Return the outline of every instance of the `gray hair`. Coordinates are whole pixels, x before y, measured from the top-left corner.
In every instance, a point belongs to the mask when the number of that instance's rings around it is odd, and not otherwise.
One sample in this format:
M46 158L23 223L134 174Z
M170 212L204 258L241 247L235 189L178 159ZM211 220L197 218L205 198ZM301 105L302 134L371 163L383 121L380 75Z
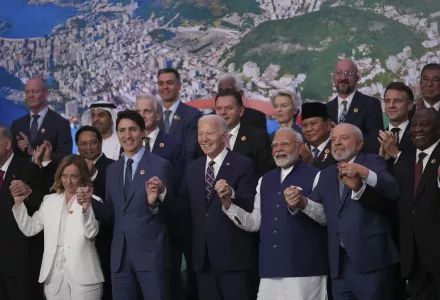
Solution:
M40 81L43 86L43 89L46 90L47 90L47 85L45 80L42 75L37 75L35 76L34 76L28 79L28 81L33 80Z
M290 92L292 91L286 90L278 90L271 98L271 102L273 107L274 107L276 98L282 96L288 97L291 99L292 103L293 106L296 111L295 113L296 113L300 110L301 102L299 96L295 93Z
M162 105L160 102L154 95L150 94L141 94L136 96L136 102L143 99L152 100L153 102L153 108L156 113L159 113L162 117L163 111Z
M0 137L7 140L11 140L12 141L13 139L12 134L9 128L5 126L0 125Z
M243 81L241 77L237 74L229 73L224 73L226 74L222 74L219 78L218 85L216 86L219 86L222 81L231 79L234 80L235 85L234 85L237 92L243 91Z
M228 131L228 126L226 122L221 116L215 115L205 115L200 118L198 122L199 124L201 121L210 120L215 120L218 124L221 131L220 133L223 133Z
M276 130L275 135L278 133L286 132L290 132L291 134L295 136L296 142L303 143L304 141L302 135L293 129L291 128L285 127L283 127Z

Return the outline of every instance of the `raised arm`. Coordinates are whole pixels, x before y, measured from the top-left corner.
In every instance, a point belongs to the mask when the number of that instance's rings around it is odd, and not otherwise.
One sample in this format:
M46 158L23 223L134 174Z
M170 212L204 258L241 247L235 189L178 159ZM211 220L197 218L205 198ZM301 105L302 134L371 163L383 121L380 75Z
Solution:
M23 202L25 198L16 197L14 198L15 204L12 209L13 214L19 228L25 236L30 237L36 235L43 230L44 226L44 208L45 202L48 196L45 196L41 205L39 209L34 213L32 217L28 216L28 211L25 204Z

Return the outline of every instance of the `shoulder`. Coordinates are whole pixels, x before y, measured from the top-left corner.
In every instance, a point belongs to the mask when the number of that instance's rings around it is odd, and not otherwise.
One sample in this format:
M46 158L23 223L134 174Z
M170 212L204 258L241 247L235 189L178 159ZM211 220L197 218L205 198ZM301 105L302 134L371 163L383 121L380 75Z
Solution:
M166 143L171 144L170 146L176 147L183 146L185 146L184 145L183 141L180 140L175 138L172 136L164 132L160 131L158 136L158 140L161 140L165 142Z
M69 121L63 117L59 114L50 109L49 109L47 113L46 117L50 117L49 118L56 121L57 122L69 124Z
M269 137L269 134L265 131L259 128L258 128L244 124L240 124L240 129L241 133L245 133L252 136L259 137Z
M321 171L321 170L313 166L308 164L301 161L299 163L298 161L297 168L300 169L301 169L308 172L308 173L313 175L314 176Z
M30 170L33 171L39 170L39 167L34 163L27 158L21 157L17 155L14 154L14 157L12 158L11 165L16 165L25 170L28 171Z
M327 106L330 106L337 105L337 97L334 98L327 102Z
M29 122L30 118L29 113L19 118L14 120L11 125L11 127L24 123L28 120Z
M376 103L380 103L380 101L379 99L362 93L356 90L355 97L361 100L362 101L366 102L368 104Z
M59 201L62 197L63 199L63 194L59 193L51 193L53 194L45 195L43 199L43 203L46 205L53 203L55 201Z
M181 102L179 106L181 106L181 109L190 117L195 117L202 116L202 113L198 109L191 106L185 103Z
M265 119L266 115L264 113L256 109L252 108L246 108L244 112L250 116L255 117L264 117Z
M225 159L225 161L228 160L232 161L230 162L244 167L254 166L254 162L249 158L248 157L233 151L228 151L228 153Z

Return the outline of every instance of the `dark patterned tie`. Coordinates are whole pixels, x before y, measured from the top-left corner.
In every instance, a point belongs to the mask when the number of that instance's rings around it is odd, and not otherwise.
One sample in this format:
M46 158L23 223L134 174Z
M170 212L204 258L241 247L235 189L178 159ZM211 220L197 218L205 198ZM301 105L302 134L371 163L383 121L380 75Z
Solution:
M214 184L215 180L214 171L214 167L215 161L211 161L208 166L205 178L206 194L207 200L209 200L214 190Z
M132 176L133 172L132 167L133 161L132 159L128 159L126 165L125 175L124 194L126 202L128 199L128 192L129 192L132 181Z
M3 182L3 177L5 173L3 170L0 170L0 190L2 188Z
M339 192L340 202L342 201L343 193L345 185L343 181L343 180L338 178L339 184Z
M347 112L347 106L348 102L345 100L343 100L342 103L344 107L339 119L339 124L344 123L346 118Z
M319 150L318 148L315 148L312 150L314 159L317 159L318 158Z
M171 113L171 110L165 110L164 113L165 117L164 124L164 128L166 133L169 133L170 127L171 126L169 118Z
M145 137L144 139L145 145L145 149L149 151L150 152L151 152L150 143L150 137Z
M34 142L37 136L38 130L38 120L40 117L40 115L33 115L30 129L30 141L31 143Z
M427 155L426 153L422 152L418 154L418 160L415 169L414 186L413 195L415 195L416 191L422 176L423 172L423 160Z
M391 131L393 134L394 135L397 137L397 145L398 145L400 141L399 140L399 133L401 129L397 127L396 128L392 128Z

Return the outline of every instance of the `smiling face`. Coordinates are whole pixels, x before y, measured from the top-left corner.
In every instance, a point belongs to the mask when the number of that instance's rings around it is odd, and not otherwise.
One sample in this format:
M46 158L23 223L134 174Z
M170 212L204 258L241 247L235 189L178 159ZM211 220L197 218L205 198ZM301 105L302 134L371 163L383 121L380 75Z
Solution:
M93 126L99 130L102 135L107 135L112 132L113 122L112 118L109 112L103 109L98 108L94 108L93 110L92 108L91 114L92 126Z
M67 193L71 194L75 194L78 187L80 187L81 183L81 177L79 168L75 165L71 164L66 166L61 174L61 181L64 189Z
M384 97L385 109L386 114L390 122L402 123L408 119L408 112L412 109L413 105L405 91L389 89L386 93Z
M282 130L275 133L274 139L272 143L272 155L277 166L285 169L290 167L297 161L298 157L299 147L299 143L297 143L296 136L292 131L282 131Z
M331 128L331 124L329 120L325 120L321 117L312 117L306 119L302 121L303 126L302 129L303 136L312 146L317 147L328 139Z
M198 142L204 153L206 155L212 159L216 157L222 152L225 147L225 143L227 132L223 131L218 120L212 119L201 119L198 124Z
M141 129L137 124L137 123L129 119L121 119L118 125L118 129L117 129L119 141L124 150L124 153L129 157L130 157L137 153L143 147L142 145L144 133Z
M428 148L437 141L440 137L440 128L439 121L437 118L436 112L432 109L419 109L412 118L409 132L412 138L412 141L416 148L423 151Z
M354 92L356 88L356 85L359 79L358 72L356 65L352 62L348 60L343 60L338 62L335 68L333 78L334 84L337 90L340 95L347 96Z
M351 124L339 124L332 130L331 135L332 156L338 161L345 162L349 161L353 158L360 152L363 146L363 141L359 135L356 132Z
M175 102L179 98L179 94L181 86L181 84L176 77L174 73L170 72L168 73L163 73L159 75L158 80L158 91L161 98L165 103L169 103L171 104Z
M226 122L228 126L229 130L230 130L237 126L244 112L244 106L238 107L236 99L232 96L220 96L216 101L216 114L222 117Z

